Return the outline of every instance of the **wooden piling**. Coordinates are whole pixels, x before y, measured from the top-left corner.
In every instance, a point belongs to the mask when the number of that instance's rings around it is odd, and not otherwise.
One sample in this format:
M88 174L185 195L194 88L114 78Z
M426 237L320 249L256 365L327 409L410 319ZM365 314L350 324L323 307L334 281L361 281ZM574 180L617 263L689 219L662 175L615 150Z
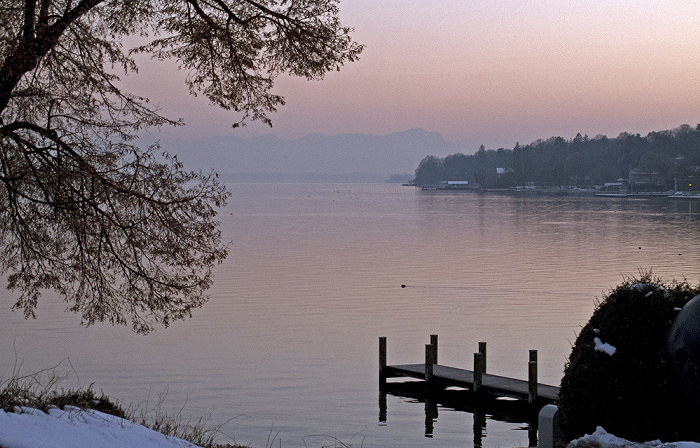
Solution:
M529 361L532 361L537 362L538 360L538 354L537 350L529 350Z
M424 374L426 389L432 385L433 368L434 364L433 361L435 356L434 353L435 347L431 344L426 344L425 349L425 376Z
M530 350L529 354L528 373L528 402L531 406L536 404L538 396L537 369L537 350Z
M482 383L483 369L482 370L483 362L483 357L482 353L474 353L474 359L473 382L473 391L475 394L479 394L481 390Z
M488 373L487 372L487 367L486 369L487 363L487 355L486 342L479 342L478 347L479 345L479 353L483 356L481 357L482 361L482 367L481 372L484 374Z
M387 337L379 337L379 382L380 388L386 387L386 381L387 377L386 373L387 359Z
M433 347L433 364L438 364L438 336L437 334L434 334L430 335L430 343Z

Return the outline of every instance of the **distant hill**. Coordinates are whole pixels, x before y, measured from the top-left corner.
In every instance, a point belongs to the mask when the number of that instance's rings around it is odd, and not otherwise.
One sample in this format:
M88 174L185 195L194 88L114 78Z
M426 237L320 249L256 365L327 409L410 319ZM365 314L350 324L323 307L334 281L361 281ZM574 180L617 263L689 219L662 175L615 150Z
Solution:
M213 168L226 180L259 181L291 181L300 180L323 181L385 181L394 173L412 173L425 154L447 155L453 148L445 142L440 134L419 129L412 130L384 135L360 134L341 134L335 135L311 134L295 139L282 139L272 135L249 138L227 136L204 138L188 141L181 140L161 141L164 150L176 154L187 167L207 169Z

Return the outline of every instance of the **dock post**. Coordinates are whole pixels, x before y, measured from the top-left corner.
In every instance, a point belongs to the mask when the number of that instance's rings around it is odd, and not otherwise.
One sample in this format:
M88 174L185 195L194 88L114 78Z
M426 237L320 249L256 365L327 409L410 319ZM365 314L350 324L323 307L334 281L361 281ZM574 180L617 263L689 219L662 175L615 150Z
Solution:
M479 352L482 356L482 367L481 371L484 375L487 371L487 355L486 342L479 342L478 347L479 345Z
M434 350L435 347L431 344L426 344L425 349L425 376L424 374L425 382L425 386L427 390L431 387L432 383L433 370Z
M529 385L528 392L528 404L532 407L536 404L538 396L537 366L537 350L529 350L528 377L528 381Z
M483 361L483 357L482 353L474 353L473 388L474 395L478 395L481 391L483 371L482 372Z
M438 335L433 333L430 337L431 345L434 347L433 352L433 364L438 364Z
M386 386L386 381L387 351L387 337L379 337L379 382L380 390Z

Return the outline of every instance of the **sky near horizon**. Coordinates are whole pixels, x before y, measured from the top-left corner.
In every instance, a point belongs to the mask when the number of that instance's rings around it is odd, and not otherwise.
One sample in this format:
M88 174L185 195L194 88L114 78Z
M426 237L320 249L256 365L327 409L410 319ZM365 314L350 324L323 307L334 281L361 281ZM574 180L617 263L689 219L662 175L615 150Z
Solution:
M135 93L146 94L169 116L185 119L186 127L157 131L158 138L194 138L216 135L252 136L272 133L282 138L295 138L311 133L336 134L340 133L385 134L417 128L438 132L449 142L464 146L466 152L474 152L481 143L488 148L513 147L516 142L525 143L552 136L571 138L577 133L615 137L621 132L642 133L700 123L700 3L696 0L542 0L460 0L340 0L341 18L344 25L353 27L356 40L367 45L359 60L327 75L323 81L308 81L283 75L277 79L274 91L283 95L288 103L271 116L273 128L254 122L239 130L230 127L239 117L210 105L204 97L189 98L182 73L172 70L172 65L140 60L140 74L126 81Z

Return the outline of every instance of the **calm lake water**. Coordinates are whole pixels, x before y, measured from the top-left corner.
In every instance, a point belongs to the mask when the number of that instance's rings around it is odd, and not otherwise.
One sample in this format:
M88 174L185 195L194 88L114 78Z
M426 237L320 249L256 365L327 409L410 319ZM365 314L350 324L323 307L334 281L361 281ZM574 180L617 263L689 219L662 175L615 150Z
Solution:
M558 385L572 341L593 312L595 300L627 276L648 268L665 280L686 278L695 285L700 279L700 203L662 199L642 200L583 197L519 197L465 193L429 192L388 184L231 184L232 199L220 216L225 237L231 240L230 257L218 268L210 302L193 317L147 336L133 335L128 328L103 325L81 328L78 317L63 311L65 305L46 293L35 320L25 321L20 313L10 311L13 294L3 289L0 311L0 375L7 379L18 362L23 373L49 367L68 357L61 367L70 373L64 387L92 386L123 402L152 407L164 393L164 410L182 410L183 417L209 415L212 425L227 422L221 430L239 443L260 447L299 447L334 446L330 436L355 447L441 447L474 446L474 415L441 407L430 439L425 437L425 406L410 399L388 396L386 422L379 422L377 375L377 337L387 336L389 364L422 362L430 334L440 334L440 363L470 369L479 340L488 342L488 372L526 379L529 349L538 349L540 382ZM528 434L521 423L500 422L487 416L482 442L485 447L528 446Z

